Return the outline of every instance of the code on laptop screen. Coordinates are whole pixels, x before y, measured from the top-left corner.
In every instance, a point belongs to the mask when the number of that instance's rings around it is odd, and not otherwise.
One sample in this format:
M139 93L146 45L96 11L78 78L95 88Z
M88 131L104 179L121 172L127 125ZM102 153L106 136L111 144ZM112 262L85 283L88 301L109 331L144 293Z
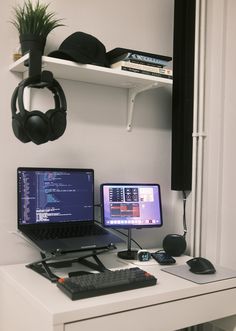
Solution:
M47 223L54 223L72 221L90 221L94 219L94 173L92 169L79 169L25 168L18 168L17 174L18 184L18 220L19 224Z

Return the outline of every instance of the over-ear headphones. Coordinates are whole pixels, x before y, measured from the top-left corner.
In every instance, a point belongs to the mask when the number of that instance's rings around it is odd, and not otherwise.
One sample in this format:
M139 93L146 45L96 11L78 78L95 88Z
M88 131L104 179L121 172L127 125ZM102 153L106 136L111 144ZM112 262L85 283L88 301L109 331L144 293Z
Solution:
M55 108L53 109L49 109L46 113L36 110L29 111L25 109L23 100L25 87L36 87L40 82L41 76L33 76L35 77L30 77L22 81L14 90L11 101L12 121L12 126L14 134L21 142L26 143L31 141L38 145L41 144L58 139L64 132L66 128L66 114L67 106L64 92L58 81L53 78L51 83L45 86L53 93ZM17 112L17 99L18 101L18 106L19 112Z

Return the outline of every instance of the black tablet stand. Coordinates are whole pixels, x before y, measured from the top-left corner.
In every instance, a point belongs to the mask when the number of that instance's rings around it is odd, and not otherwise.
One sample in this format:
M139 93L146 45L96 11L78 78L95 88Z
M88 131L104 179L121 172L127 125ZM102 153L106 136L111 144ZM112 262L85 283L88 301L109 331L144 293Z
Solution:
M118 252L117 255L120 258L130 260L135 260L137 257L137 252L139 251L135 250L131 250L131 227L130 229L129 227L128 232L127 250Z

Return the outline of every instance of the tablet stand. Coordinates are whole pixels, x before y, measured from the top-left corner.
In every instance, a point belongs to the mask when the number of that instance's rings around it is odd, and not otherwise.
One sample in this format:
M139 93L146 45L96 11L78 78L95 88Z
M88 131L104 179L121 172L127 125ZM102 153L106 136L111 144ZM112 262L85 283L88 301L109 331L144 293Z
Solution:
M118 252L117 255L120 258L130 260L135 260L137 257L137 252L139 251L135 250L131 250L131 227L130 229L129 227L128 232L127 250Z
M64 268L72 266L73 263L78 263L90 268L90 269L95 270L101 272L108 270L97 256L98 255L109 251L116 248L115 246L110 246L105 248L93 250L93 252L88 254L81 257L73 257L66 258L62 260L56 261L58 259L69 253L51 254L48 258L44 252L40 252L42 259L26 265L26 267L31 269L38 273L52 282L56 282L60 277L59 277L51 271L51 268ZM95 262L87 260L89 258L93 258ZM48 262L52 260L54 262Z

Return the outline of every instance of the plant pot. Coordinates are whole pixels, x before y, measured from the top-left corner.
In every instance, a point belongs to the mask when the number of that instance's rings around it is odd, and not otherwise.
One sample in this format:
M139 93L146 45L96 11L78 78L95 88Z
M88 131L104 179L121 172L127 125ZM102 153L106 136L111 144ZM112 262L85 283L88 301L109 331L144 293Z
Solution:
M28 33L29 34L24 34L19 36L20 41L22 56L31 50L36 50L40 51L42 55L43 55L46 42L46 38L43 39L36 35Z

